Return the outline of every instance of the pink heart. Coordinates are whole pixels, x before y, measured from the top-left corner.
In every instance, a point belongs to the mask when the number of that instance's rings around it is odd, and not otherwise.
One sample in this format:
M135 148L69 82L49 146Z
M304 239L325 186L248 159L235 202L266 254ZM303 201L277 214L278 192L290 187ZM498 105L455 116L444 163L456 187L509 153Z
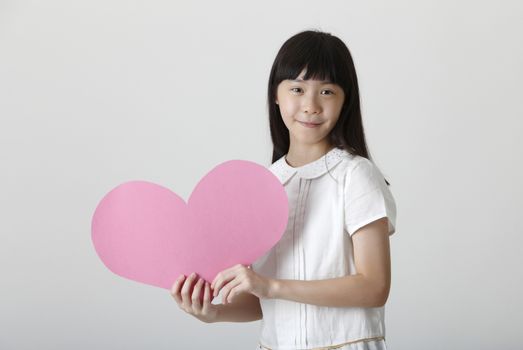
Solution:
M115 274L143 283L169 289L179 275L195 272L210 283L219 271L237 264L250 265L277 243L286 228L288 217L288 203L286 193L280 181L265 167L249 161L231 160L218 165L199 181L187 203L180 197L165 187L145 181L132 181L121 184L105 195L96 208L92 220L92 239L97 253L105 265Z

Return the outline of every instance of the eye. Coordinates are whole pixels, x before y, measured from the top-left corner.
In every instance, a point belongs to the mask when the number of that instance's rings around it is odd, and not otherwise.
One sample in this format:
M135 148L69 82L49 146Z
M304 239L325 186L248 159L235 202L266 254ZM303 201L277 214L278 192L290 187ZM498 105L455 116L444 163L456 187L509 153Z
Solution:
M322 90L325 92L329 92L329 95L331 95L335 93L331 90Z
M298 87L295 87L290 89L292 90L290 91L295 92L300 92L301 90L302 89ZM294 91L296 90L300 90L300 91Z

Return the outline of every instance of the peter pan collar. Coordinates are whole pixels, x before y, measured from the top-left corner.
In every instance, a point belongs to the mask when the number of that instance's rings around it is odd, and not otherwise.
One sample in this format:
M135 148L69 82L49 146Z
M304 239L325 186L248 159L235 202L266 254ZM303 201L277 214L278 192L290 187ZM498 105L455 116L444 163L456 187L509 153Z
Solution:
M286 154L279 159L270 166L270 170L278 177L283 185L296 174L301 178L312 179L320 176L326 173L341 161L347 153L345 150L335 147L320 158L314 161L299 167L293 167L289 165L285 159Z

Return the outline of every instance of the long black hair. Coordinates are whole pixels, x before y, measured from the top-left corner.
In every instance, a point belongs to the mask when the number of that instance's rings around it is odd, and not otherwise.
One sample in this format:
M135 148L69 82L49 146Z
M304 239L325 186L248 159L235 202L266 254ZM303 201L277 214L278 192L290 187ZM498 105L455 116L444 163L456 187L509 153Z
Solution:
M317 30L307 30L296 34L285 41L277 54L271 69L268 85L268 104L270 131L273 145L272 164L287 153L290 145L289 132L283 121L278 104L276 104L276 93L278 85L285 79L296 79L302 70L306 68L306 73L302 79L306 80L310 79L327 80L338 85L343 89L345 97L338 121L328 135L329 141L332 146L343 149L352 154L361 156L372 160L367 147L364 132L361 113L359 91L355 66L348 48L341 39L331 34ZM385 179L386 185L391 184Z

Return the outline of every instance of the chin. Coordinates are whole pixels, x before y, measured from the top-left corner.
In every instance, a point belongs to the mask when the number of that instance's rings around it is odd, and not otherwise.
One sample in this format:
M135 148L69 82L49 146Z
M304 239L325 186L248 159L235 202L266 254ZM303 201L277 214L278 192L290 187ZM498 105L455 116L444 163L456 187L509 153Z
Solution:
M326 136L314 137L310 137L310 135L297 134L293 134L295 140L301 143L306 144L315 144L321 141Z

